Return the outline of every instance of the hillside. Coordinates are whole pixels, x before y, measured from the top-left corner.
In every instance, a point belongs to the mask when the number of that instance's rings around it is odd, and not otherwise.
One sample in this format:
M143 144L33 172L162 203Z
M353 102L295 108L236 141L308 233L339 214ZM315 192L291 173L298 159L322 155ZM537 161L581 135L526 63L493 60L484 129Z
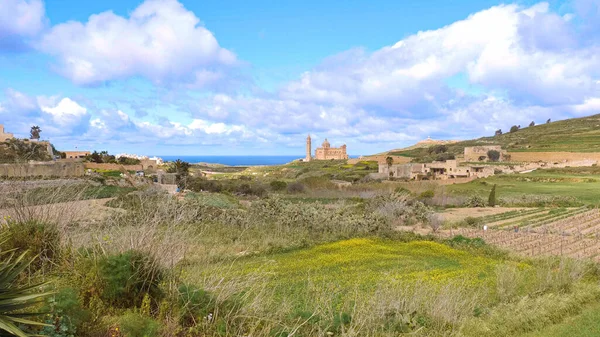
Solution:
M462 141L446 145L449 153L462 154L465 147L494 144L501 145L503 149L513 152L600 152L600 115L569 119L546 124L542 124L531 127L525 127L511 134L507 129L504 134L498 136L484 137L478 139ZM392 150L387 153L394 155L419 158L426 157L428 153L427 148L414 148L406 150Z

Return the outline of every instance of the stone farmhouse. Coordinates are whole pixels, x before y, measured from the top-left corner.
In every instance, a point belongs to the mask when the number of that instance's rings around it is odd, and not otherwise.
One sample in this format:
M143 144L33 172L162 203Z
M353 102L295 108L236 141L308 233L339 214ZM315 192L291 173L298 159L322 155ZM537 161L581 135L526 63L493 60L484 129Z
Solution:
M312 147L312 142L309 134L306 141L306 156L305 161L318 160L348 159L346 144L338 148L332 147L326 138L321 147L317 148L315 151L315 155L313 158L311 149Z
M65 159L82 159L91 154L91 152L89 151L64 151L65 155Z
M480 166L460 166L456 160L449 160L445 161L435 161L431 163L411 163L388 166L387 164L379 164L379 173L390 176L390 171L393 178L404 178L414 180L442 180L458 178L464 178L475 177L482 178L494 175L494 168L482 165Z
M1 123L0 126L0 142L4 142L9 139L13 139L14 137L15 136L11 133L5 132L4 127Z
M488 154L489 151L496 151L500 153L499 161L504 161L507 157L507 152L501 149L501 145L491 145L487 146L482 146L464 147L464 161L467 162L489 161Z

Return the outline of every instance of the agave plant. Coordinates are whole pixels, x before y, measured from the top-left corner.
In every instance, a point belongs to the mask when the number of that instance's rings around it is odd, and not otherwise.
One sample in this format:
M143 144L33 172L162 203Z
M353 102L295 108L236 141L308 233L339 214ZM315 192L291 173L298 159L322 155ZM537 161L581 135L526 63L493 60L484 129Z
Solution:
M29 335L22 330L19 325L43 326L48 325L25 318L34 316L38 313L28 312L27 310L41 301L53 292L46 292L42 293L34 291L45 285L45 283L38 284L21 287L16 284L16 279L29 265L33 259L26 259L26 252L20 255L16 255L14 251L0 252L0 329L13 336L28 337ZM0 335L5 335L1 331Z

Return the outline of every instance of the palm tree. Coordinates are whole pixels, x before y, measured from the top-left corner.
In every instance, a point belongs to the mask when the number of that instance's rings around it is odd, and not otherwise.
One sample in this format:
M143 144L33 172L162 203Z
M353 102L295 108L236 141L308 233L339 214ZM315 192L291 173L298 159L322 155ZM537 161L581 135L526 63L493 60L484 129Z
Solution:
M23 318L37 315L37 313L27 312L25 310L37 304L52 292L37 293L33 292L47 283L44 283L26 286L17 286L15 281L18 277L29 265L34 259L28 260L25 259L27 251L18 256L16 256L14 251L0 252L0 329L13 336L26 337L30 337L16 325L50 326L49 325Z
M30 139L40 140L40 134L42 131L40 127L38 126L32 126L31 128L30 135Z

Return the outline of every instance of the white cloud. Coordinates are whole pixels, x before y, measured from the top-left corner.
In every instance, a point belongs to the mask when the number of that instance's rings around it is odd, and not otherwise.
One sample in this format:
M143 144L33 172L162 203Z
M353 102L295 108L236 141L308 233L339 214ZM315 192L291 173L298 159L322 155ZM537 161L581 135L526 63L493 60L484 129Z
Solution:
M200 21L193 12L186 10L183 5L175 0L147 0L132 12L129 18L119 16L110 11L90 16L86 23L72 21L54 26L42 39L40 49L57 57L60 62L58 66L60 72L77 84L92 84L139 75L161 84L171 80L183 80L199 82L202 86L221 79L226 68L236 65L238 61L233 53L221 47L211 32L201 25Z
M600 113L600 98L598 97L594 97L592 98L587 98L583 103L579 104L573 106L573 110L579 115L593 114Z
M23 39L33 38L43 29L45 20L45 11L43 2L40 0L0 0L0 50L5 49L18 49L23 47Z
M39 99L40 108L42 111L51 115L54 122L60 126L68 126L80 123L82 118L87 115L87 109L76 102L67 97L65 97L55 104L52 104L53 99Z

